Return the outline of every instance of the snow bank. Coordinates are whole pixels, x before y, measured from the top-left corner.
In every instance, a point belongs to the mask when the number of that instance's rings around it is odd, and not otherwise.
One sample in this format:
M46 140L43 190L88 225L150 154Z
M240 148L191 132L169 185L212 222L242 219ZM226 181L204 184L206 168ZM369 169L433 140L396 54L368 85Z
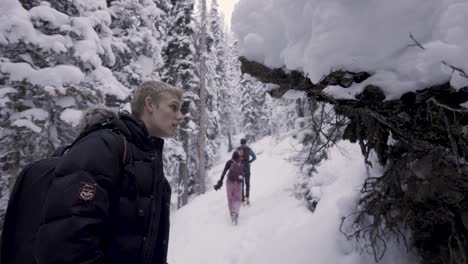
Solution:
M344 69L352 71L365 71L375 74L368 81L380 85L389 99L397 98L405 92L448 81L457 89L468 85L468 80L442 63L442 61L468 72L468 31L465 27L468 23L468 2L464 0L407 0L384 1L361 0L357 1L339 0L297 0L293 1L275 0L240 0L233 14L232 29L238 35L242 55L271 67L285 66L290 69L297 69L305 71L312 81L316 82L331 70ZM362 84L347 92L341 87L331 88L327 91L336 96L349 97L362 90ZM410 34L423 46L424 50L417 46Z

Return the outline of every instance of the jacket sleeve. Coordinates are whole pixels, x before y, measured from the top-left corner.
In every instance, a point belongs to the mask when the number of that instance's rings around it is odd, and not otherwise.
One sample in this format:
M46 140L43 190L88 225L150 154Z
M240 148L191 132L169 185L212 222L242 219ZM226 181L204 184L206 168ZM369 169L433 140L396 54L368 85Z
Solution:
M56 176L50 186L44 206L40 225L35 246L35 254L39 264L68 263L104 263L104 246L106 242L106 235L109 231L110 207L114 192L116 179L120 176L123 156L123 139L119 136L108 131L103 130L94 132L81 140L72 147L70 151L63 156L55 171Z
M255 154L249 146L248 150L248 154L250 158L251 156L251 159L249 159L249 163L251 163L256 160L256 156Z
M223 181L226 173L229 169L232 163L232 161L230 160L226 162L224 169L221 176L220 181Z

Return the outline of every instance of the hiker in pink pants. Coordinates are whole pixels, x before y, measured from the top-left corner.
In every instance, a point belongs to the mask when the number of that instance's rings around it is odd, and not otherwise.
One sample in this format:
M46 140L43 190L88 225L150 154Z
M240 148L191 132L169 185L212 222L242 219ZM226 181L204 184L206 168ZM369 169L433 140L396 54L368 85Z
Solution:
M236 218L238 217L240 208L242 203L242 182L238 182L227 180L226 185L228 204L229 212L232 214L236 214Z
M216 185L214 186L215 190L219 190L222 186L224 177L227 171L229 170L227 175L226 186L228 202L228 206L231 217L232 223L236 226L242 201L242 189L243 175L245 170L244 165L240 159L238 151L235 151L233 154L231 160L227 161L221 177Z

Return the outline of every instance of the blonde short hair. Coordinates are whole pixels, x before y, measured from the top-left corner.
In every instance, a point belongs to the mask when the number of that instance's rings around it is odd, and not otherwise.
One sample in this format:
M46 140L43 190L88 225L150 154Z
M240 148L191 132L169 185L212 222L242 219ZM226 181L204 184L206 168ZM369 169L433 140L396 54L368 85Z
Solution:
M182 101L182 95L183 91L179 88L171 85L167 83L159 81L144 81L134 92L133 97L131 103L131 110L133 114L138 117L142 117L145 101L148 96L157 102L163 94L170 94L175 96Z

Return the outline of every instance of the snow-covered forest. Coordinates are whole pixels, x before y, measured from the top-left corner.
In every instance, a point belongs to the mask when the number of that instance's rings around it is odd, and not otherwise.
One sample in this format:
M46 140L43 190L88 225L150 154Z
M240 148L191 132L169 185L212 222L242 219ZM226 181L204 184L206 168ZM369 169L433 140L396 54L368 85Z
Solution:
M165 154L165 171L174 191L172 205L175 210L188 203L191 197L203 193L207 183L198 179L199 157L198 147L200 111L200 61L202 57L206 59L205 89L206 93L205 110L206 119L204 156L206 169L212 167L220 146L228 142L235 147L238 142L230 142L232 135L243 133L250 139L258 139L270 133L270 116L274 108L264 85L247 75L242 75L238 58L238 41L228 29L216 0L206 7L205 53L201 47L202 9L192 0L176 1L172 0L78 1L28 1L4 0L0 7L0 156L1 194L0 219L3 217L10 190L18 173L26 164L50 156L54 149L72 142L79 132L77 126L83 111L97 105L103 105L129 111L129 99L134 88L144 80L158 79L182 88L184 92L183 112L184 116L177 138L166 143Z
M0 219L2 223L14 179L25 165L50 156L56 148L71 143L78 133L78 124L84 110L100 105L128 111L131 92L145 80L161 80L184 89L183 119L176 137L165 142L164 171L172 187L172 223L168 263L241 263L245 264L276 263L399 263L468 264L468 10L467 0L433 0L357 1L335 0L238 0L230 23L225 21L219 1L189 0L2 0L0 4ZM238 226L232 226L228 218L224 190L216 192L212 188L240 138L246 138L259 158L252 165L252 205L242 207Z

